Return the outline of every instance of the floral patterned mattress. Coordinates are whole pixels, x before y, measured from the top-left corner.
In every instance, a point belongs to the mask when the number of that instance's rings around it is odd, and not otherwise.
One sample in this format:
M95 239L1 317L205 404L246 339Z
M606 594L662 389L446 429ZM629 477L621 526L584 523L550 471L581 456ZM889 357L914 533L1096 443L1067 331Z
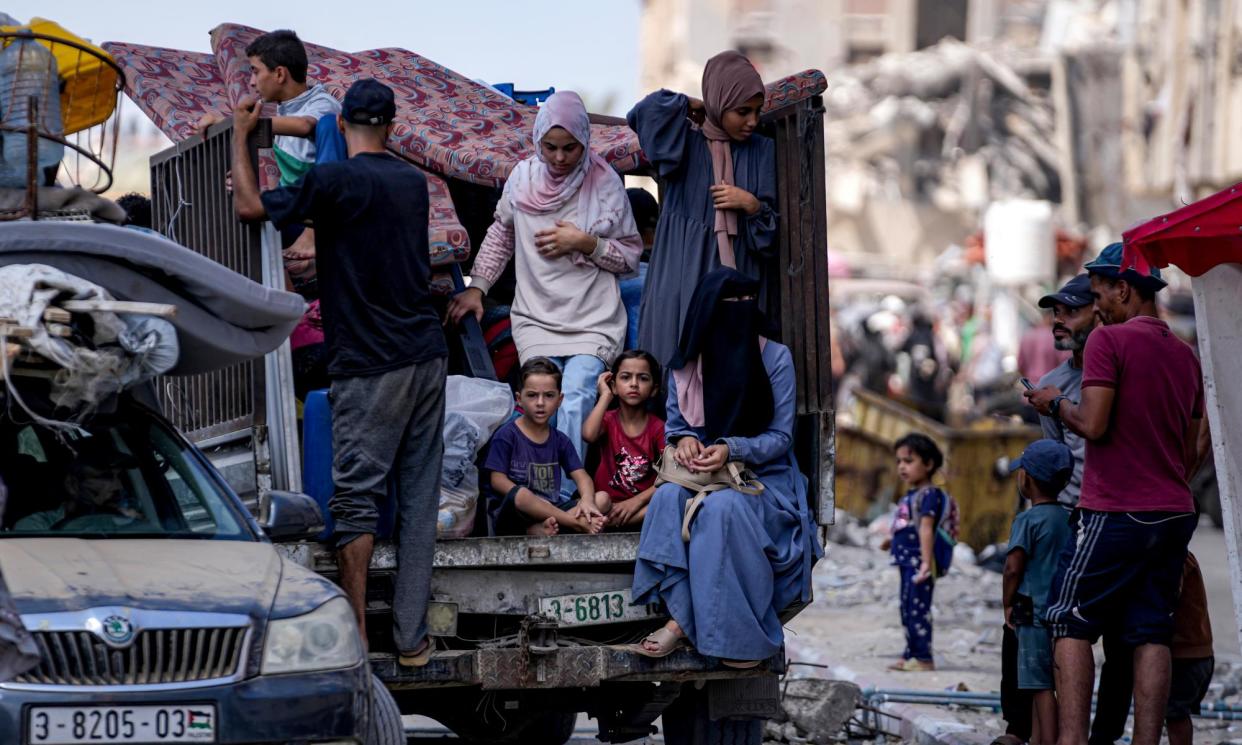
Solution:
M194 135L194 126L205 113L227 114L232 108L221 71L213 55L163 48L113 42L103 45L126 73L126 93L150 119L175 143ZM424 171L427 177L430 198L429 239L432 267L441 267L465 261L470 254L470 243L466 231L459 221L446 182L439 175ZM274 185L278 181L274 161L268 153L261 158L261 180L266 185ZM441 285L448 280L440 278Z
M309 63L308 78L324 84L339 100L354 80L374 76L394 88L399 112L390 147L427 171L432 200L432 253L435 266L463 261L469 255L469 240L458 219L442 175L488 186L501 186L516 163L532 154L531 133L537 109L514 101L490 88L408 50L379 49L350 53L306 42ZM227 113L248 91L249 64L243 49L263 31L242 25L222 24L212 31L212 55L117 42L103 44L126 73L126 92L170 138L177 142L191 135L194 123L206 112ZM623 173L634 170L643 163L636 135L626 126L593 125L592 147ZM814 69L768 84L766 108L777 108L821 93L827 87L824 75Z

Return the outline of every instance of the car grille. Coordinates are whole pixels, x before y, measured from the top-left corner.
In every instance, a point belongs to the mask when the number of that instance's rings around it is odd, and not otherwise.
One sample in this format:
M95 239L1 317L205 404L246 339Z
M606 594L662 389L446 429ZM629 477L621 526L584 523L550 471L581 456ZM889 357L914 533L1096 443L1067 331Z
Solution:
M42 657L39 665L26 673L16 677L14 682L39 685L100 686L165 684L228 678L236 674L243 656L246 634L246 627L145 629L138 632L129 647L120 649L110 646L94 634L86 631L43 631L33 633Z

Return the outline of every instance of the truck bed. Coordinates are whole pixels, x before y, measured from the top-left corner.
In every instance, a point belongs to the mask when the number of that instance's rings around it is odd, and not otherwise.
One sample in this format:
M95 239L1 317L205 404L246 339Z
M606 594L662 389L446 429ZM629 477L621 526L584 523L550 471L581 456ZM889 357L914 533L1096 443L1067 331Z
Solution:
M659 626L665 616L652 607L647 617L613 622L601 621L566 627L549 618L541 609L541 598L596 593L625 592L628 597L639 540L638 533L607 533L599 535L518 536L441 540L436 543L430 616L439 648L426 668L412 669L399 666L391 649L384 649L391 614L388 582L396 568L396 545L391 542L378 542L371 564L368 621L372 639L371 663L375 673L392 688L478 686L485 690L548 688L592 688L604 683L751 677L783 671L784 659L778 654L754 670L740 671L687 649L658 660L634 653L628 646ZM337 567L334 552L326 543L295 543L278 546L285 557L328 577L336 577ZM789 608L786 615L792 617L800 608ZM442 619L453 617L450 630Z

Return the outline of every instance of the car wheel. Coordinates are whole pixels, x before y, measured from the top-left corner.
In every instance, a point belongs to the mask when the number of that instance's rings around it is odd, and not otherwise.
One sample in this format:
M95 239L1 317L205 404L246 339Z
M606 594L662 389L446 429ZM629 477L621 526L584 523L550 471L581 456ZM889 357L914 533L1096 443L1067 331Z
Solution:
M407 745L401 713L392 695L379 678L372 675L370 701L370 717L366 745Z
M691 684L684 684L681 693L676 700L665 709L661 716L662 730L667 745L762 745L763 721L759 719L723 719L712 721L708 715L706 691L697 689Z

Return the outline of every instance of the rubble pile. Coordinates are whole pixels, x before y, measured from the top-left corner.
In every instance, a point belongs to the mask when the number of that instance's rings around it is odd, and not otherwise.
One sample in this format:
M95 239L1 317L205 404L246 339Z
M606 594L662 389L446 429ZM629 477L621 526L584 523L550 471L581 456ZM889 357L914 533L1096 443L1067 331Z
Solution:
M1060 201L1054 109L1048 92L1030 81L1046 86L1050 75L1046 63L1006 59L1004 52L991 53L948 38L933 47L910 53L884 55L865 65L842 68L831 75L825 96L829 173L834 175L834 203L861 201L874 194L930 201L947 210L981 206L997 198L1022 197Z

